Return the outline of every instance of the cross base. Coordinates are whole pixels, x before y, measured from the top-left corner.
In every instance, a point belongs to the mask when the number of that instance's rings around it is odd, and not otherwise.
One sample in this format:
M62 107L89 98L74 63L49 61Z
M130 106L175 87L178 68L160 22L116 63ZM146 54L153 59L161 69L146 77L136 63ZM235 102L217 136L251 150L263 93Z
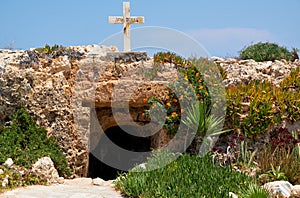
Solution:
M141 61L146 61L148 57L147 54L147 52L109 52L111 53L107 53L107 57L112 61L116 62L120 62L127 63Z

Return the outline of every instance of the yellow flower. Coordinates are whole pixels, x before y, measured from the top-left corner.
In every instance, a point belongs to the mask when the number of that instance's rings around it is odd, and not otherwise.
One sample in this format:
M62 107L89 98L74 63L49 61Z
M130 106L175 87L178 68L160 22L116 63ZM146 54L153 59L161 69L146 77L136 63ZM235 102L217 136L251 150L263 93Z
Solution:
M166 120L170 120L169 116L166 116Z
M173 117L171 118L175 118L179 115L175 112L173 112L171 116Z
M198 71L195 76L198 77L199 75Z
M169 107L172 105L168 102L166 105Z
M202 84L201 86L200 84L199 89L202 90L203 88Z

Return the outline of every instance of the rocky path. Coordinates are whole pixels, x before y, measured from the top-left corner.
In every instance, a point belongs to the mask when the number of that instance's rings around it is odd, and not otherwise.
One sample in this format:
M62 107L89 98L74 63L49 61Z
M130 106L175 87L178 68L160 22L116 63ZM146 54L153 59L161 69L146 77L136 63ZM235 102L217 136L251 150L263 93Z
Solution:
M112 181L103 181L93 182L93 180L89 178L77 178L79 179L68 180L64 180L64 184L55 184L48 186L43 186L39 185L22 188L15 189L10 191L7 191L2 194L0 194L0 198L41 198L39 197L48 198L121 198L123 197L120 192L116 191L113 186Z

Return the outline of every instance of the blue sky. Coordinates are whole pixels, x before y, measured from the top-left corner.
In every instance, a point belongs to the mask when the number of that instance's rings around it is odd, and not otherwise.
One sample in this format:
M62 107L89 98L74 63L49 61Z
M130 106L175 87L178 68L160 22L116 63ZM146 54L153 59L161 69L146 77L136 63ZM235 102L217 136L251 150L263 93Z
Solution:
M300 0L243 0L229 0L225 1L219 0L192 0L188 1L164 0L131 0L131 15L136 16L145 16L145 24L141 25L134 25L131 27L156 26L166 27L181 31L192 37L204 46L211 56L230 57L237 56L239 51L245 46L252 43L269 41L285 46L289 49L293 47L300 48ZM46 44L60 44L64 46L98 44L108 37L122 30L122 25L116 25L108 24L108 16L113 15L122 15L122 0L113 0L109 1L91 0L80 1L76 0L54 0L50 1L34 0L2 0L0 3L0 48L4 48L11 43L15 49L28 49L34 47L40 47Z

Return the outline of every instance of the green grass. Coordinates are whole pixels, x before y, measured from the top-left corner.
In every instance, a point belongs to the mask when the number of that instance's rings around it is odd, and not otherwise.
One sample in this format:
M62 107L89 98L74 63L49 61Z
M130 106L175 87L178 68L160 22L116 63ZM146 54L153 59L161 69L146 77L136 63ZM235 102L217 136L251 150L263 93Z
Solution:
M214 165L210 156L201 157L184 154L174 161L162 168L150 171L136 172L130 171L125 175L120 177L115 183L117 188L121 190L126 195L130 197L141 197L145 198L162 197L216 197L229 197L229 192L239 192L244 187L249 185L252 181L252 179L240 173L233 171L228 167L224 168ZM163 163L163 161L169 159L168 156L173 154L159 153L150 158L150 159L146 165L146 170L150 170L158 163ZM142 170L142 168L138 168L137 170Z

